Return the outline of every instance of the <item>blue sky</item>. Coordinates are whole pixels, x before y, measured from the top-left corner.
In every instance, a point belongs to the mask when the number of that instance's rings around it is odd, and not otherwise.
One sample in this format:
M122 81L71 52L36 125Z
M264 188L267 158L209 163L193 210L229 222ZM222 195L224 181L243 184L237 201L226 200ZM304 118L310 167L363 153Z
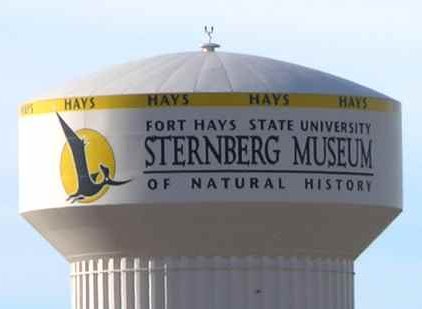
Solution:
M422 105L419 101L422 65L422 20L420 16L422 5L418 0L389 1L339 0L308 1L304 0L288 1L214 0L209 2L188 0L168 1L111 0L107 1L0 0L0 90L2 146L0 156L0 308L12 308L53 309L70 307L69 295L68 264L18 215L17 200L17 106L22 102L66 81L113 64L157 54L196 49L205 38L202 32L204 24L214 24L216 28L215 40L222 44L224 51L250 53L301 64L335 74L368 86L400 100L403 104L404 212L368 250L356 261L356 309L422 308L419 279L422 275L422 248L420 240L422 229L422 210L419 204L420 180L422 173L422 134L421 125Z

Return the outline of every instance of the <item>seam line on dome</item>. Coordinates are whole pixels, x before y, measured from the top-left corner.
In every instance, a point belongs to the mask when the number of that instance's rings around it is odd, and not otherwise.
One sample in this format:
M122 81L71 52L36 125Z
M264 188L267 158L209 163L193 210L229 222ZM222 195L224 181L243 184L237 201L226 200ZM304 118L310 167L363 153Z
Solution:
M269 82L264 78L260 72L255 70L253 66L247 61L243 61L243 58L242 60L242 64L245 67L256 76L257 76L260 81L263 82L264 86L266 89L266 91L271 91L271 87L272 88Z
M186 57L185 57L183 62L171 73L168 75L166 79L164 79L157 88L156 91L158 92L162 91L163 86L177 73L181 70L180 69L184 67L190 60L195 59L194 57L191 58L189 54L186 54Z
M161 60L161 61L148 66L149 65L145 66L148 68L151 67L154 69L150 70L152 72L156 72L155 68L158 66L164 66L162 65L168 66L170 62L171 64L172 59L169 57L163 56L166 57L164 61L163 62L163 57L157 57L162 59ZM124 88L122 92L123 94L127 94L128 90L132 87L134 83L131 83L131 85ZM139 73L140 71L145 69L145 67L142 67L130 73L130 75ZM145 71L148 72L145 74L148 74L149 71ZM127 78L127 75L126 77L123 78ZM171 59L168 59L169 58Z
M139 67L140 66L135 66L135 68L131 69L128 70L120 74L114 78L107 81L100 87L98 85L94 87L89 91L89 95L94 95L95 91L97 91L101 88L105 89L107 86L119 80L125 79L128 76L133 74L137 72L143 68L143 66Z
M215 53L215 54L222 66L222 67L227 79L231 92L234 92L233 86L230 80L228 72L222 59L218 54L219 53Z
M195 92L198 86L200 78L204 69L206 61L205 52L203 55L202 53L203 62L202 62L200 70L198 72L194 87L193 88L193 92Z

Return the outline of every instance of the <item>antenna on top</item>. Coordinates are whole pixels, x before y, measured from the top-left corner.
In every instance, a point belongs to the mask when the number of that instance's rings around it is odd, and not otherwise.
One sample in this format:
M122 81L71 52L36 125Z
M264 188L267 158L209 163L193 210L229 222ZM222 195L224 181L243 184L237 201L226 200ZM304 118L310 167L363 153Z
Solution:
M220 46L219 44L213 43L212 42L212 36L214 32L214 26L205 26L204 29L205 34L208 36L208 43L204 43L201 47L204 52L214 52L216 48L219 48Z
M211 43L212 39L212 35L214 31L214 26L211 26L209 29L207 25L206 27L205 25L204 30L209 39L209 43Z

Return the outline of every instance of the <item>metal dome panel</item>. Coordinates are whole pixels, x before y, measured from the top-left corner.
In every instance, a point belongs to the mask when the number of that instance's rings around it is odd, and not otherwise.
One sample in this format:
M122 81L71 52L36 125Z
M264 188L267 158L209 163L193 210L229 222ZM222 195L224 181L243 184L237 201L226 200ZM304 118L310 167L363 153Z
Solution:
M204 93L221 92L274 92L307 93L333 95L348 95L385 98L389 98L380 93L350 81L326 73L301 66L268 58L248 55L222 52L184 52L153 57L142 60L114 66L109 69L99 72L68 84L61 88L48 93L39 98L52 98L72 96L92 96L126 94L161 93L187 93L200 92Z

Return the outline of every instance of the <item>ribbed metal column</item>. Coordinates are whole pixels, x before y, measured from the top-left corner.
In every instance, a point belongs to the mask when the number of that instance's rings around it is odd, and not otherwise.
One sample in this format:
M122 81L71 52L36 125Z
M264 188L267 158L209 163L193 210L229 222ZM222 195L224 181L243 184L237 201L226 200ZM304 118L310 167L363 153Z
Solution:
M250 309L354 309L353 288L353 261L341 259L290 257L166 257L154 258L114 257L78 261L71 264L72 300L72 309Z

